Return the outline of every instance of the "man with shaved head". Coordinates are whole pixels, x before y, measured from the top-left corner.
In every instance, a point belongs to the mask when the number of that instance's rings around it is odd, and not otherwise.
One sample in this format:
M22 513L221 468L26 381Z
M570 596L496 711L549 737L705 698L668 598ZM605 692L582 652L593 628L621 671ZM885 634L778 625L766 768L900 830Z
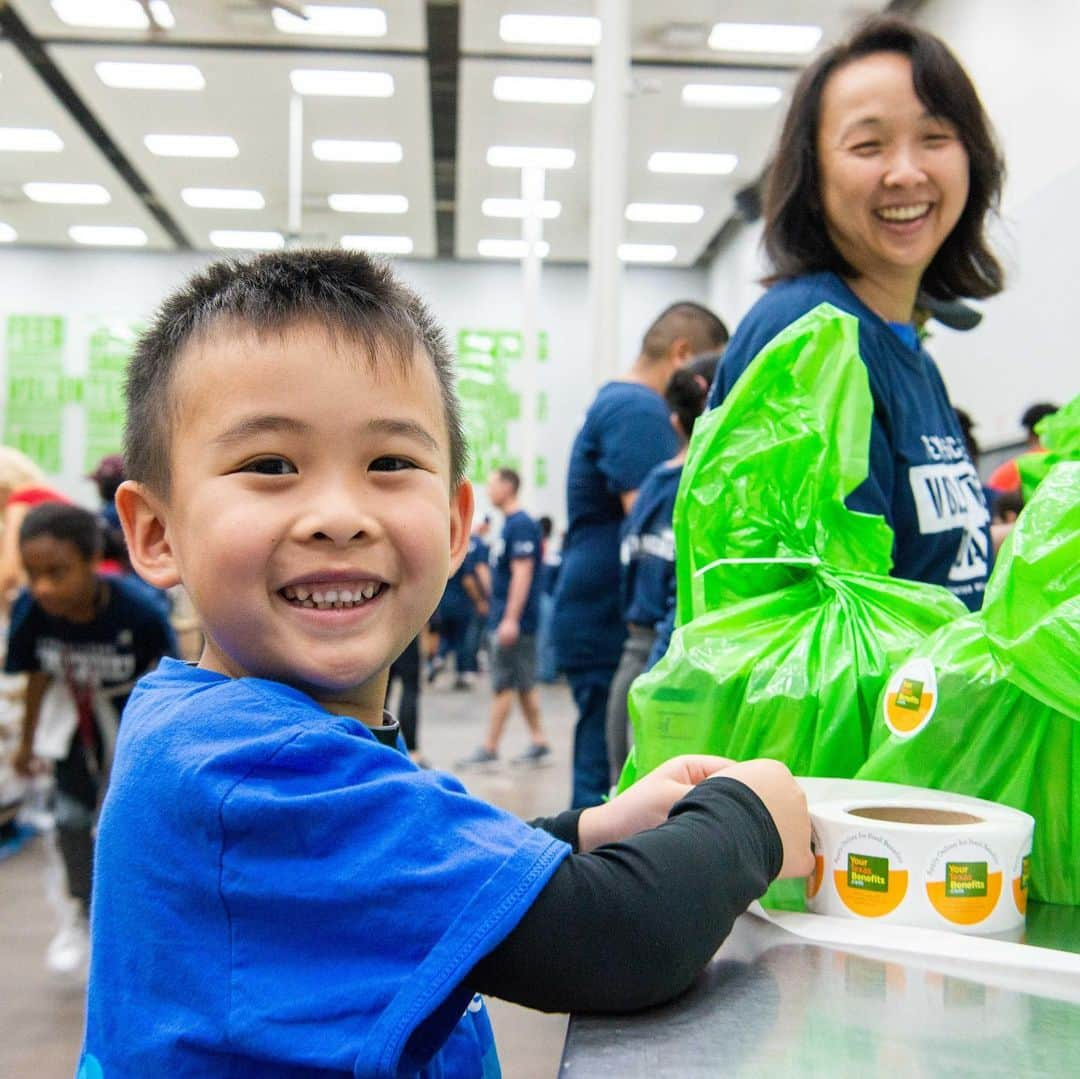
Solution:
M695 302L682 301L665 308L646 331L637 359L625 375L601 387L573 444L567 479L567 527L560 577L556 592L553 634L560 668L567 674L578 712L574 746L573 809L599 804L607 793L609 780L605 735L605 718L610 684L620 658L626 631L621 611L619 547L622 527L641 482L652 468L676 454L679 445L662 395L671 375L698 354L720 350L729 338L726 326L711 310Z

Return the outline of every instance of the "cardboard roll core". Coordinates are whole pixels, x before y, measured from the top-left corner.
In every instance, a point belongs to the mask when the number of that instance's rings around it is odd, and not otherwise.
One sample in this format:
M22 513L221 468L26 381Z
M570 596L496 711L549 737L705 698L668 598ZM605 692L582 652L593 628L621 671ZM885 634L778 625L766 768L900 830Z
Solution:
M970 814L946 809L912 806L867 806L847 810L849 815L879 821L919 825L965 825L983 823L983 818Z

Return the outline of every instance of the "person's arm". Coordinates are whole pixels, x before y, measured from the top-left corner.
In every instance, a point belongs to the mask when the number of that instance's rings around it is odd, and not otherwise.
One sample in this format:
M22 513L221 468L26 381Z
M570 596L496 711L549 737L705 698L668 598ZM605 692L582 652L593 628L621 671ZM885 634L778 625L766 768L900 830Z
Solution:
M763 892L775 875L796 876L810 872L809 824L804 797L785 767L769 760L733 765L690 789L670 810L666 822L614 843L608 837L653 817L657 800L645 788L677 784L671 773L681 767L678 760L669 763L611 802L583 811L577 819L581 850L564 860L513 932L473 969L466 986L531 1007L552 1011L631 1011L667 1000L684 990L726 937L736 917ZM542 824L564 839L575 815L568 812Z
M42 671L33 671L28 674L26 687L24 712L19 745L16 750L12 763L14 769L18 774L28 777L35 773L33 747L40 711L41 703L50 680L50 676Z
M6 599L7 595L23 580L23 571L19 547L19 532L30 507L25 502L8 502L3 511L3 536L0 545L0 598Z
M462 577L462 585L465 592L472 603L477 615L481 617L486 617L489 609L488 601L477 578L476 570Z
M638 489L626 491L621 492L619 496L623 511L624 517L629 516L638 495Z
M492 593L492 586L490 566L486 561L478 561L476 565L476 577L480 587L485 597L490 597Z
M512 558L510 568L510 579L505 610L496 632L498 643L504 646L512 646L520 637L520 621L528 599L534 572L534 558Z

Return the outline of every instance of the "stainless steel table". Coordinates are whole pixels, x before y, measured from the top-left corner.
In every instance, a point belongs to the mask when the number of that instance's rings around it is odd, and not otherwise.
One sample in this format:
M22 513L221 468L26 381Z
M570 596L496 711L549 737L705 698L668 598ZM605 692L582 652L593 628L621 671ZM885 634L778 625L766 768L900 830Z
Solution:
M560 1074L563 1079L753 1076L819 1076L875 1079L943 1076L1080 1077L1080 1006L1023 991L1006 990L980 981L976 964L946 973L907 955L873 958L806 942L767 922L745 915L689 992L671 1004L628 1016L573 1016L569 1025ZM1029 905L1026 943L1080 953L1080 908Z

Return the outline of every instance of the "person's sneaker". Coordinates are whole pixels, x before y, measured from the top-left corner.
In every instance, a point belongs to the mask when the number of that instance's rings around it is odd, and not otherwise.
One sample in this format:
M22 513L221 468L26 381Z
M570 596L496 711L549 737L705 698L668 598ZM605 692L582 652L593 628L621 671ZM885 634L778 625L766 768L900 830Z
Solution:
M436 656L429 659L427 664L426 677L429 684L433 683L446 665L446 660L442 657Z
M463 673L457 675L453 683L453 689L459 691L467 691L472 689L474 685L473 677L471 674Z
M490 751L481 745L470 755L457 761L455 765L458 768L468 768L494 764L498 762L498 755Z
M539 765L548 762L551 754L550 746L543 744L531 744L525 751L512 759L511 763L515 765Z
M46 953L46 966L51 972L59 974L73 974L85 968L89 959L90 947L89 931L86 917L82 912L78 912L67 925L63 926L49 944Z

